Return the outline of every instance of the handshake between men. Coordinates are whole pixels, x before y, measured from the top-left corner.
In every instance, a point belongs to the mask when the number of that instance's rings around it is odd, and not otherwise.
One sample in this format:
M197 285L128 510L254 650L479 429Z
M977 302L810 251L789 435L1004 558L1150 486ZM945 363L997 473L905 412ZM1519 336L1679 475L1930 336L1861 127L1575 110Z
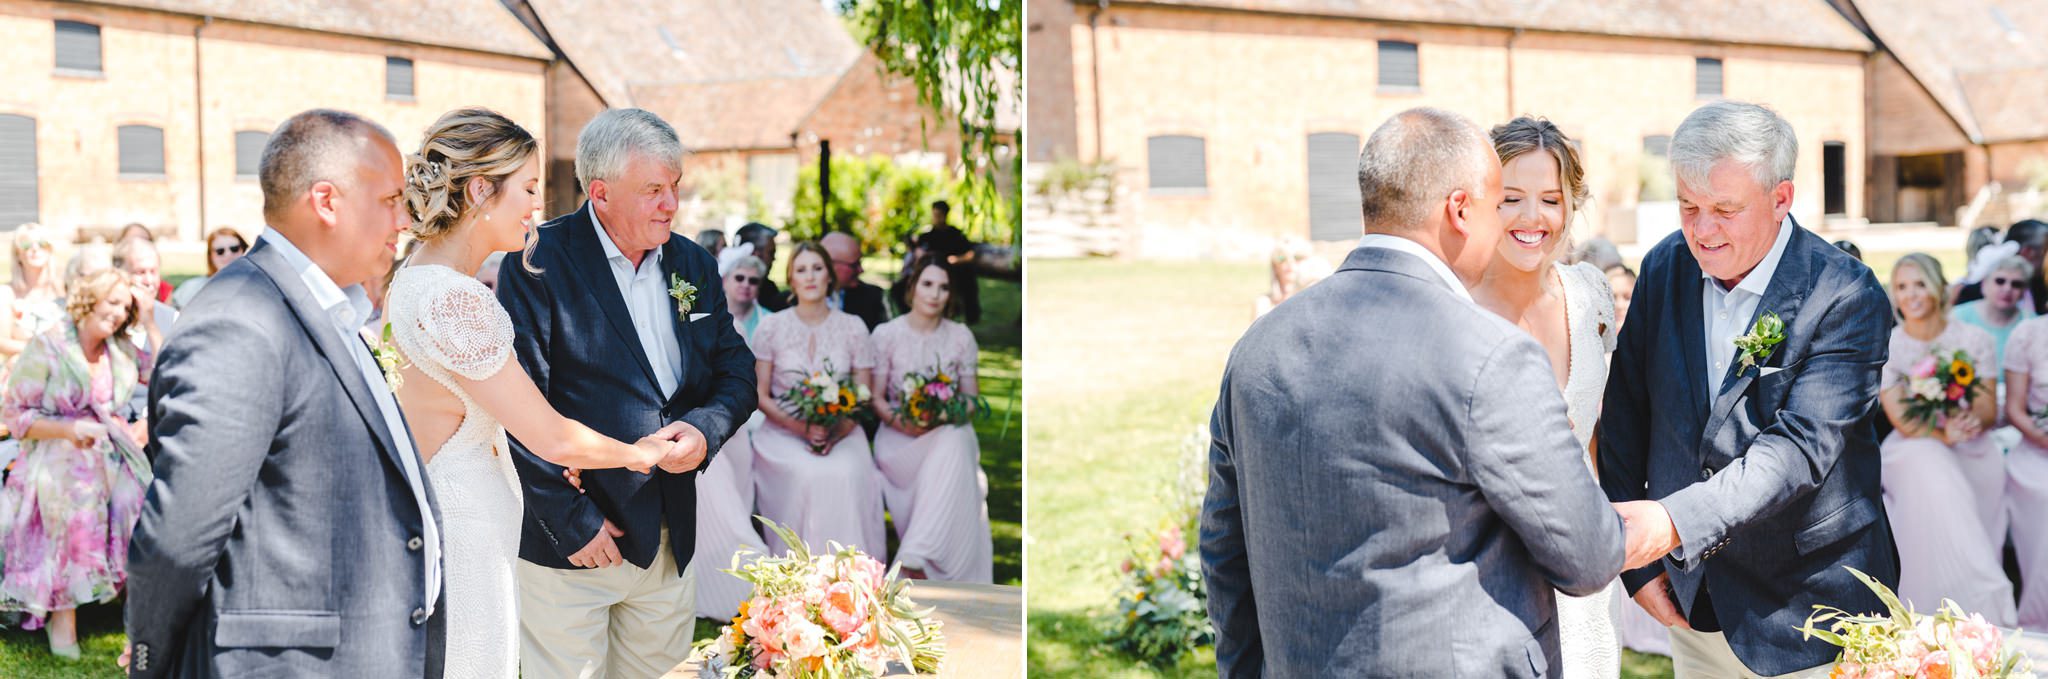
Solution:
M1614 503L1614 508L1624 521L1625 545L1625 570L1633 570L1656 562L1680 544L1680 539L1669 515L1661 503L1651 500ZM1635 592L1633 598L1658 622L1668 627L1690 627L1669 588L1669 573L1660 573L1657 577Z

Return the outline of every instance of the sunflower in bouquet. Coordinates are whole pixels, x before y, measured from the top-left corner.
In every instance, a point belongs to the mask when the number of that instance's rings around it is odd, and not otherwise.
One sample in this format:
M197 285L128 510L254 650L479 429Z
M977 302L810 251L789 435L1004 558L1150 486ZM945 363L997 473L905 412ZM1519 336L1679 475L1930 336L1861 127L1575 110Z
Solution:
M1978 380L1974 360L1963 350L1948 351L1936 350L1907 370L1901 379L1904 389L1903 404L1905 417L1932 428L1941 428L1951 416L1967 411L1973 398L1988 397L1985 383Z
M804 378L778 397L778 402L792 417L806 424L830 428L847 420L864 421L873 416L868 407L871 397L869 390L851 375L835 372L830 361L826 360L819 369L802 374ZM822 452L814 447L812 452Z
M948 424L969 424L974 417L987 412L989 407L987 401L979 395L964 391L957 376L957 370L950 371L943 365L936 363L927 370L907 372L897 387L900 391L896 413L899 418L916 426L927 429Z
M892 661L921 674L937 673L945 652L940 622L931 618L931 609L919 609L906 593L910 583L857 549L829 543L829 552L815 555L792 531L765 518L757 517L791 546L790 552L780 557L760 557L741 565L747 550L735 555L730 573L752 584L752 592L730 624L722 627L716 637L697 642L694 653L702 662L703 676L724 679L783 677L818 679L862 679L882 676Z

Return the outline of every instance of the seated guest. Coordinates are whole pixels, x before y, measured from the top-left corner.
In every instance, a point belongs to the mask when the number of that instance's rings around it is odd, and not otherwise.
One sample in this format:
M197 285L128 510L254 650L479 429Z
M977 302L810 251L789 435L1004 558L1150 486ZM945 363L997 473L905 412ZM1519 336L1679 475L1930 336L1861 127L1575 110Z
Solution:
M155 234L147 227L139 223L126 224L114 243L118 245L133 239L138 239L146 241L154 248L156 241ZM171 285L166 281L159 279L153 284L150 294L151 298L163 303L168 303L174 291Z
M1969 324L1949 322L1945 307L1947 286L1937 261L1926 254L1912 253L1899 260L1890 274L1895 314L1902 322L1892 331L1888 361L1882 368L1880 402L1895 430L1880 443L1884 501L1901 559L1898 595L1919 610L1932 611L1948 598L1997 625L2011 627L2016 619L2011 586L2000 568L2002 536L1994 536L1989 526L2003 513L2004 462L1998 446L1986 433L1995 423L1995 373L1989 372L1995 344L1989 334ZM1968 401L1969 409L1931 423L1906 415L1907 392L1916 380L1910 373L1923 364L1948 360L1956 350L1963 350L1977 367L1975 394Z
M2042 273L2044 253L2048 253L2048 222L2029 219L2015 223L2007 229L2004 243L1988 246L1977 253L1977 259L1995 261L2016 254L2026 260L2038 273ZM2048 315L2048 281L2037 275L2028 281L2028 289L2022 303L2039 315ZM1961 286L1954 297L1954 303L1959 304L1983 298L1982 282L1966 274L1967 283Z
M2007 420L2021 435L2021 440L2013 446L2006 460L2006 516L2027 518L2010 522L2010 538L2017 556L2022 586L2018 607L2018 624L2027 630L2048 627L2048 524L2037 519L2048 515L2048 317L2039 317L2022 323L2012 333L2005 354L2006 397L2004 407Z
M724 231L717 229L704 229L697 234L694 240L699 245L707 250L713 257L717 257L727 246Z
M138 446L143 427L124 423L112 414L138 387L136 351L126 338L139 307L130 280L119 271L102 269L75 281L67 301L67 320L32 339L9 376L0 412L21 443L21 454L0 491L0 553L6 557L0 572L0 610L28 613L27 630L47 625L52 654L78 659L75 610L81 605L114 600L125 583L129 539L151 474Z
M862 249L858 239L842 232L834 232L825 235L819 242L831 256L837 289L828 299L828 304L837 309L860 318L870 331L888 320L892 315L886 300L887 294L879 287L868 283L858 278L865 269L861 261Z
M222 269L245 254L249 245L240 233L232 227L223 226L215 229L207 236L207 275L189 279L176 287L171 298L172 305L181 309L190 303L207 282Z
M1297 291L1296 266L1310 256L1308 245L1298 239L1286 238L1276 243L1269 260L1270 267L1269 290L1264 294L1254 299L1254 319L1262 317Z
M2033 309L2023 303L2028 281L2034 276L2034 267L2022 257L2016 255L2003 258L1989 265L1990 272L1981 280L1982 298L1956 305L1950 313L1951 319L1986 330L1995 339L1997 359L1992 365L2003 365L2004 348L2012 332L2022 322L2037 316Z
M0 377L33 338L65 319L65 279L59 268L52 265L53 247L44 230L37 224L24 224L17 228L12 239L13 277L10 285L0 289L0 299L6 302L0 309L0 354Z
M856 420L844 419L833 426L809 425L787 411L780 397L829 365L834 380L842 386L852 380L871 386L874 354L868 331L857 317L833 309L825 302L836 286L829 254L818 244L808 242L797 245L786 273L796 304L762 320L751 343L757 360L758 407L766 422L752 433L755 488L759 514L789 528L813 548L824 549L828 541L858 547L882 559L886 551L882 497L869 444ZM788 548L772 533L766 541L776 554Z
M978 347L970 330L949 317L957 316L959 303L950 290L952 266L939 257L928 256L915 261L904 277L912 282L898 302L908 312L875 330L877 395L872 408L885 425L877 432L874 445L875 463L882 473L884 498L899 537L896 560L906 577L981 583L992 582L992 544L986 504L986 479L980 466L980 448L972 423L960 422L928 427L905 415L903 385L907 375L939 369L954 378L951 388L970 396L979 393L977 377Z
M772 277L776 259L776 239L779 233L776 229L759 223L750 222L734 232L735 244L750 244L753 248L753 255L761 260L767 268L762 271L759 290L756 298L758 304L771 312L780 311L788 307L792 300L777 286Z
M752 255L752 245L743 243L728 248L720 254L719 265L728 307L736 328L744 338L750 342L761 320L770 313L758 303L759 284L765 276L766 265L758 258Z

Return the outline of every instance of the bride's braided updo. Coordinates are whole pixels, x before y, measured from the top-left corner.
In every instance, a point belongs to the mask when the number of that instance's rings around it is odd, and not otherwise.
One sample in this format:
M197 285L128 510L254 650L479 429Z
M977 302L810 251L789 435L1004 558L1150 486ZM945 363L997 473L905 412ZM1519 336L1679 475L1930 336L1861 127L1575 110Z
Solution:
M504 116L484 108L462 108L444 114L427 129L418 152L407 156L404 197L414 224L409 231L421 241L431 241L444 236L475 211L487 206L502 191L504 180L535 155L538 143L528 131ZM473 177L487 180L481 195L473 198L466 188Z

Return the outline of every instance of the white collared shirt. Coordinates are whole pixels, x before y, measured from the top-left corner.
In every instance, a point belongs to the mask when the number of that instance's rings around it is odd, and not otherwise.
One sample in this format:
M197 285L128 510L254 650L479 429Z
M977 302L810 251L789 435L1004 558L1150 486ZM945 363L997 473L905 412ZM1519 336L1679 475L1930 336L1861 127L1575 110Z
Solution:
M662 248L651 249L641 260L636 271L630 260L620 251L602 225L593 206L590 210L592 223L610 266L610 270L635 328L641 348L654 372L664 400L673 395L682 376L681 353L671 316L676 301L669 296L669 283L662 277Z
M1710 387L1709 398L1718 395L1731 362L1737 360L1736 338L1746 334L1787 247L1793 229L1789 217L1783 221L1773 246L1764 259L1732 290L1724 288L1719 281L1703 271L1702 299L1703 327L1706 337L1706 385Z
M1419 257L1434 271L1455 294L1467 302L1472 302L1473 298L1463 281L1436 255L1415 241L1395 235L1374 233L1366 235L1359 240L1358 247L1375 247L1399 251Z
M427 500L420 461L400 415L398 406L374 357L358 332L373 311L372 303L360 284L342 289L299 249L273 228L260 235L299 275L320 307L327 313L332 326L345 346L351 347L350 354L367 384L395 444L404 474L421 512L423 529L423 552L425 564L425 611L432 615L441 589L441 541L437 523Z

